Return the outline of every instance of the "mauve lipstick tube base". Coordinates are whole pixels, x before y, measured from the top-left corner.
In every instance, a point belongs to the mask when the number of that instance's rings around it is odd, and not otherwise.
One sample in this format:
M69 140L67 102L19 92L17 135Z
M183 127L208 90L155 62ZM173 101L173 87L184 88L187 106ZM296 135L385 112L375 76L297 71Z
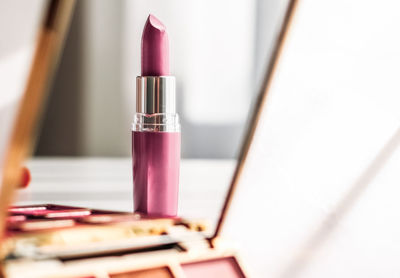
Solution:
M179 177L180 160L181 138L180 132L172 132L132 131L132 138L133 181L134 185L134 211L140 213L153 216L169 217L173 217L177 215L178 205Z

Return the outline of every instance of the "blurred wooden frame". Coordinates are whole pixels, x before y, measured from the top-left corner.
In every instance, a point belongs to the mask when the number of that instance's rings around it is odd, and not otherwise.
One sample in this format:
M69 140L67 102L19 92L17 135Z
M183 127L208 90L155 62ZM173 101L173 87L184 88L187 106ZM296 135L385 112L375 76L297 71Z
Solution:
M25 91L21 99L14 123L9 146L7 149L0 190L0 236L3 236L5 225L8 206L12 203L16 188L21 178L21 168L25 160L32 150L40 115L52 80L56 71L60 55L61 54L75 3L75 0L49 0L47 6L37 37L36 47Z

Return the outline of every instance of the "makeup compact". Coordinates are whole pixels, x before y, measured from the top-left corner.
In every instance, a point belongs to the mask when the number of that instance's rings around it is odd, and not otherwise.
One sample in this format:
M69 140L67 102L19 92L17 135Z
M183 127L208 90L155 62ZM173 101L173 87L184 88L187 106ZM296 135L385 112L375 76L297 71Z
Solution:
M206 228L202 222L192 222L177 218L147 218L137 214L44 204L40 205L12 207L8 208L7 228L1 249L6 277L201 277L205 276L213 277L217 275L230 274L226 277L245 277L244 271L240 261L234 251L226 248L217 248L214 241L205 237L204 233Z

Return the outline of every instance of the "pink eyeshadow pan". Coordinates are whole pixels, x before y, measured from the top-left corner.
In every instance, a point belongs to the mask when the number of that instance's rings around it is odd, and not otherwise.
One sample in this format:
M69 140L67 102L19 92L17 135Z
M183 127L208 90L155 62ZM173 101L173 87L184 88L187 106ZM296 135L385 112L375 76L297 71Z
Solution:
M22 206L20 207L12 207L8 208L8 212L11 213L24 213L36 211L45 211L47 208L44 206L34 206L30 207L26 206Z
M183 264L182 267L185 274L187 278L199 278L203 277L212 278L230 277L235 278L244 278L245 276L241 270L236 260L232 257L225 257L227 258L222 258L211 260L202 261L193 263Z

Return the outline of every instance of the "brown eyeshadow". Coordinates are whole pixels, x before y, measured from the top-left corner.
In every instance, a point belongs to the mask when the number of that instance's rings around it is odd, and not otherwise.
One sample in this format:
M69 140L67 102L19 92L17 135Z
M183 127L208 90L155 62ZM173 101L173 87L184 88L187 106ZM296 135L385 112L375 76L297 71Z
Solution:
M174 277L168 267L161 267L159 268L148 269L126 272L122 273L110 274L110 278L169 278Z

